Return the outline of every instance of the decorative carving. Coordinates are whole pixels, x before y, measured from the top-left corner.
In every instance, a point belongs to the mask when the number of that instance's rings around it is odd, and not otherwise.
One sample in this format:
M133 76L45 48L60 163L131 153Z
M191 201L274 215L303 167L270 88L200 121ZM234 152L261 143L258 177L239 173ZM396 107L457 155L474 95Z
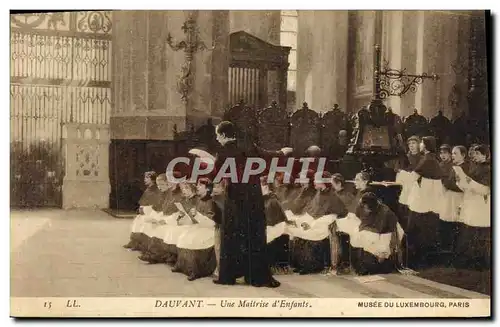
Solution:
M409 91L415 93L420 85L423 83L424 79L431 79L435 81L439 79L438 75L434 74L430 75L423 73L420 75L408 74L406 68L400 70L394 69L389 67L389 62L384 59L384 67L382 71L380 71L380 98L385 99L391 96L398 96L400 97Z
M84 138L85 140L89 140L92 139L92 131L89 129L85 129L84 134Z
M50 16L50 17L47 22L47 25L48 29L54 28L52 29L57 30L58 28L58 26L56 25L60 24L64 26L66 26L66 23L64 19L64 13L52 13Z
M11 36L11 58L14 62L11 66L11 77L29 78L33 84L33 79L54 79L48 83L42 84L59 85L65 80L79 80L83 83L98 82L111 82L110 49L111 40L97 40L85 39L55 35L36 35L12 31Z
M452 88L448 97L448 104L450 108L454 109L459 108L460 102L460 101L462 98L462 92L460 88L456 83Z
M25 31L34 30L51 30L67 32L69 31L74 32L96 34L109 38L112 29L111 12L101 11L83 11L81 12L60 12L48 13L26 14L16 14L10 15L10 19L11 27Z
M374 48L374 71L373 76L374 88L374 99L378 100L387 98L390 96L398 96L400 97L409 91L416 92L419 85L422 84L424 79L431 79L436 82L440 77L436 74L429 75L425 73L420 75L412 74L408 74L406 68L398 70L389 67L389 62L384 59L384 68L381 67L381 50L380 45L376 44Z
M70 22L71 18L74 13L68 12L56 12L54 13L24 14L18 14L10 15L11 19L11 27L26 30L45 30L70 31Z
M239 136L238 136L243 143L254 142L258 142L258 119L256 113L254 109L246 105L243 100L236 105L232 107L224 113L223 119L233 122L236 126L239 131Z
M10 15L11 21L12 24L19 26L17 27L26 28L36 28L40 26L45 20L48 14L44 13L36 13L34 14L28 14Z
M380 99L373 99L369 106L358 111L354 127L353 136L347 154L354 156L356 163L361 163L362 169L368 172L374 180L384 180L383 169L384 163L398 156L400 150L398 146L397 137L395 129L394 120L390 113Z
M190 15L188 19L183 24L181 28L186 36L186 39L176 43L169 32L166 41L172 50L175 51L183 50L185 54L185 61L181 67L181 73L177 85L177 89L181 96L183 103L187 104L190 94L192 90L194 81L193 80L192 63L194 54L199 51L203 51L208 49L206 45L201 41L199 39L199 31L194 18ZM214 50L213 46L210 50Z
M322 121L321 128L321 141L322 145L329 154L338 143L339 139L338 137L341 130L345 130L348 132L350 132L347 115L340 109L338 104L335 104L331 110L327 112L321 117Z
M93 11L89 12L81 12L77 15L82 17L78 19L77 27L78 31L83 32L100 33L107 34L111 32L112 24L111 20L107 12L101 11Z
M259 126L259 140L261 145L266 148L275 149L281 148L287 145L288 141L289 127L289 117L285 109L279 107L276 101L273 101L270 106L260 111L258 116Z
M463 64L463 58L462 58L458 60L457 60L450 65L452 69L453 72L458 76L463 76L467 69L466 68Z
M291 123L290 140L291 146L299 152L295 153L301 155L309 146L316 145L320 146L320 136L321 122L320 117L316 111L310 109L305 101L302 108L293 113L290 119Z
M94 145L76 145L76 162L77 166L76 175L83 177L99 177L99 147Z

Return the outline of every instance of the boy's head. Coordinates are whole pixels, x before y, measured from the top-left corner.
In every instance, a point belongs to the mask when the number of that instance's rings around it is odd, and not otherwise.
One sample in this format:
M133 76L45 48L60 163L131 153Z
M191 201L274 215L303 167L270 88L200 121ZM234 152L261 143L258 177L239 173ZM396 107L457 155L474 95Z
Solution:
M345 180L343 176L339 173L335 173L332 177L332 187L337 191L341 191L344 186Z
M156 172L152 171L149 171L144 174L144 181L145 185L149 187L150 186L154 185L156 182L157 175Z
M156 179L156 183L160 191L164 192L168 189L169 185L167 181L167 177L165 173L158 175L158 177Z
M452 161L451 160L451 155L452 157L451 150L451 146L447 144L443 144L440 148L440 152L439 154L441 161L446 162Z
M199 196L203 197L208 195L209 196L211 195L213 190L214 186L212 182L209 178L199 178L197 184L197 189L196 191Z

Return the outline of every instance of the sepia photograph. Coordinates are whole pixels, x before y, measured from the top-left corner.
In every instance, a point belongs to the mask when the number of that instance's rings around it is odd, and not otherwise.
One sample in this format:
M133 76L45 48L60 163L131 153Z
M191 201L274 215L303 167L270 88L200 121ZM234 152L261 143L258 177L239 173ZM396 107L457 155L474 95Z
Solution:
M487 10L157 10L33 11L10 11L10 317L42 317L178 317L385 318L390 317L491 318L492 276L491 194L492 182L492 101L489 92L492 82L492 13Z

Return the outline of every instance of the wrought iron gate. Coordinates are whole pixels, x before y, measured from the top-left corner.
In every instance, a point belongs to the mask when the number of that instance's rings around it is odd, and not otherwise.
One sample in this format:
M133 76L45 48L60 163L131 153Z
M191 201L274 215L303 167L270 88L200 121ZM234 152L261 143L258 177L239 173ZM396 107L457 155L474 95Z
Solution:
M10 89L11 111L10 119L11 139L11 173L10 177L11 191L11 206L33 207L38 206L61 206L61 191L63 176L64 150L61 142L62 124L70 122L105 124L109 123L111 100L111 12L69 12L67 13L50 13L11 15L11 75Z

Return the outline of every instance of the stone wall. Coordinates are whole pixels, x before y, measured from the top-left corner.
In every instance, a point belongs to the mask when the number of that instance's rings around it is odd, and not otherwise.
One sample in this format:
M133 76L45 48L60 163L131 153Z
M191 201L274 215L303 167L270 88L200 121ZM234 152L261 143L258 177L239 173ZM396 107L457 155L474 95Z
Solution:
M408 73L423 74L437 73L441 79L437 82L428 79L418 88L416 93L409 92L402 97L390 97L386 102L396 113L405 116L411 113L415 107L426 117L433 117L440 108L450 118L456 117L460 112L468 110L466 98L469 74L468 61L471 13L463 11L386 11L382 13L380 32L376 32L375 11L299 11L297 94L297 103L308 102L311 108L318 111L327 110L335 103L351 112L369 103L372 95L373 55L373 47L376 39L382 45L382 59L388 61L392 69L401 69L406 68Z

